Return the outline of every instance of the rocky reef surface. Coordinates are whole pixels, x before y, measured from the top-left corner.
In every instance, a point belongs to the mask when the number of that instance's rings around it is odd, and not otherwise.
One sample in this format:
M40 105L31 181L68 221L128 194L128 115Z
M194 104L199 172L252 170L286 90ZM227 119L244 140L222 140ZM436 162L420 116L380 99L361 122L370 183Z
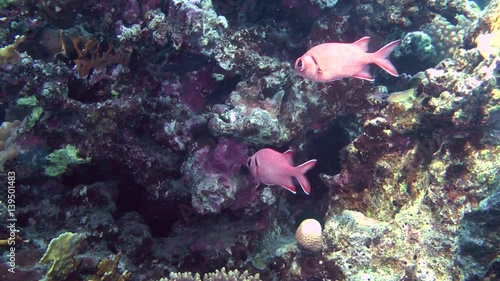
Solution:
M497 280L500 276L498 225L500 218L500 92L498 84L500 4L497 0L477 2L458 0L436 1L387 0L371 1L225 0L15 1L0 2L0 100L1 104L0 153L0 249L5 253L0 264L0 280L308 280ZM313 83L294 73L293 62L309 48L324 42L352 42L364 36L371 36L370 52L396 39L403 39L391 58L401 75L394 78L375 66L371 68L375 81L343 79L327 83ZM292 148L295 164L314 158L319 161L307 175L312 187L311 194L293 194L278 186L259 185L245 166L248 157L265 146L282 152Z

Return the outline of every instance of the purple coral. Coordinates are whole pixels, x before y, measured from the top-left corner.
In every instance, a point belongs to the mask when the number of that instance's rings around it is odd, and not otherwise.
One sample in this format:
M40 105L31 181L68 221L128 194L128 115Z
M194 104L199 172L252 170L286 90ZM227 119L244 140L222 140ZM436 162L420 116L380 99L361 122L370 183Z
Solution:
M236 172L240 167L246 163L247 157L247 148L246 144L242 142L238 142L227 138L220 138L218 145L214 149L210 151L205 159L199 159L204 162L205 170L211 173L220 173L230 175Z
M205 106L205 96L212 94L216 89L215 82L212 77L212 73L213 69L210 67L205 67L195 71L188 73L185 79L186 81L183 88L184 92L180 97L181 102L189 107L192 111L196 112L200 112Z
M224 209L229 207L236 200L236 194L240 191L250 187L250 180L242 174L238 173L241 166L245 164L247 157L247 148L245 143L222 137L214 148L205 147L197 151L183 164L182 171L184 174L184 181L191 191L193 208L199 213L203 214L210 213L217 213ZM237 204L242 206L245 204Z

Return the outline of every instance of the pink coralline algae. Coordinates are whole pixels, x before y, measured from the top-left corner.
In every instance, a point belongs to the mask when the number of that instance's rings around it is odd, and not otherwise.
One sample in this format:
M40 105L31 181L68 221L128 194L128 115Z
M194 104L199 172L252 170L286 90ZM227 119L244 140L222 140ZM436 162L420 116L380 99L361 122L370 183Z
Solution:
M247 159L247 148L246 144L242 142L238 142L230 139L224 138L220 138L218 143L216 147L209 153L207 158L203 159L199 159L199 161L203 161L206 171L213 173L223 173L232 174L238 171L242 165L244 165Z
M253 187L250 183L249 178L239 172L240 168L245 165L247 157L247 149L246 144L225 138L221 138L216 146L211 148L207 146L197 151L183 164L181 169L184 174L184 180L187 186L191 191L193 208L200 214L214 213L218 213L232 204L236 197L236 193L240 190Z
M211 75L213 69L209 67L206 67L199 70L188 73L185 78L184 89L183 93L180 97L181 102L189 107L192 111L196 112L200 112L204 108L205 104L205 100L208 95L212 94L215 90L215 82Z

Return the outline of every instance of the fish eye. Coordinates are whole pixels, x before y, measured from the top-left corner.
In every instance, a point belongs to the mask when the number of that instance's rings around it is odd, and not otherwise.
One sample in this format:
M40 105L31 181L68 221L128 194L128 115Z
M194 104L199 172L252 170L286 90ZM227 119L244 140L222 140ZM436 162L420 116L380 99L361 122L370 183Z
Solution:
M303 63L302 64L302 59L299 59L297 63L297 68L302 69Z

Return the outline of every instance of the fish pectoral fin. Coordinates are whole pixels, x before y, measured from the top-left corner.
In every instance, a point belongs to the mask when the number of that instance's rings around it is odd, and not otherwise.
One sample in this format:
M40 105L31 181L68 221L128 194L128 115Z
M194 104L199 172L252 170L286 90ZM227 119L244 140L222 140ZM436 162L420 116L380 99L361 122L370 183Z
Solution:
M318 67L316 74L316 79L321 79L319 80L325 81L325 77L328 76L328 73L325 72L319 68Z

